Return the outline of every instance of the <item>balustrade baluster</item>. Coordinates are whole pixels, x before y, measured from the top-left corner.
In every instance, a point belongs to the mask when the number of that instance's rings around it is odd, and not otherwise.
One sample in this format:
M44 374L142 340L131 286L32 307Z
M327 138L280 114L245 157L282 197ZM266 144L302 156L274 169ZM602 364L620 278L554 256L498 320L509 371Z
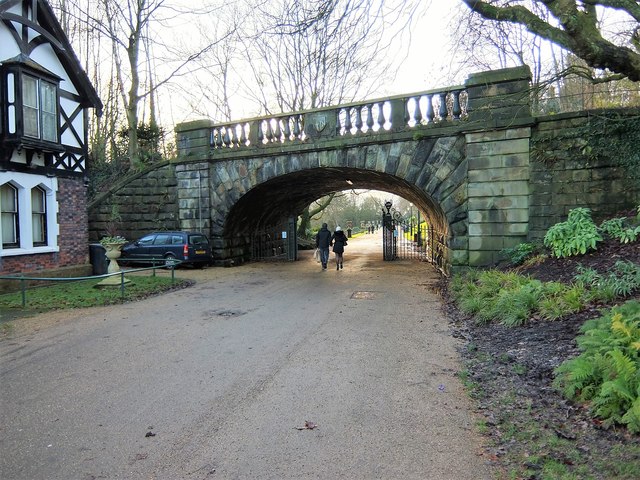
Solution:
M215 139L216 148L220 149L223 145L222 134L221 127L219 127L216 132L216 141Z
M383 108L384 106L384 101L382 101L377 104L378 106L378 113L377 122L380 130L384 129L384 125L386 121L384 114Z
M351 107L347 107L344 109L345 115L345 122L344 124L345 134L350 134L353 126L351 121L352 109Z
M237 124L233 126L233 142L236 147L236 148L241 146L240 134L239 130L241 126L239 125L241 124Z
M246 146L247 142L247 139L245 126L246 125L242 124L240 126L241 131L240 136L240 142L242 146Z
M368 132L369 131L371 131L374 124L373 113L372 114L373 104L369 104L366 106L367 110L367 116L366 123Z
M299 115L295 115L294 118L294 123L293 134L295 139L300 139L301 133L300 119Z
M361 132L362 130L363 125L362 114L362 106L358 106L357 108L356 106L356 120L355 124L356 128L356 133Z
M459 120L461 116L462 111L460 103L460 94L462 93L461 89L453 92L453 107L452 111L453 119L455 120Z
M225 128L224 126L225 132L223 138L223 140L224 146L229 147L231 143L230 132L230 127L226 126Z
M448 115L447 98L447 92L443 92L439 94L440 96L440 104L439 115L441 120L447 120Z
M264 138L263 123L262 121L258 121L258 136L257 134L258 144L260 145L264 143Z
M411 119L411 115L409 109L409 104L410 98L407 98L407 99L403 101L404 107L404 123L403 127L406 127L409 123Z
M281 141L282 133L280 123L280 119L275 119L274 137L274 141L279 142Z
M427 98L427 102L426 119L429 124L433 123L435 115L434 113L433 104L433 96L434 95L430 94L426 96Z
M291 139L291 134L290 123L291 117L286 116L288 117L283 117L283 125L284 141L289 142Z
M420 96L416 97L415 98L415 107L414 116L416 124L416 126L421 124L423 117L420 105Z
M265 135L267 142L268 143L272 143L274 138L273 131L271 123L271 118L266 121L267 126L266 133L265 131Z

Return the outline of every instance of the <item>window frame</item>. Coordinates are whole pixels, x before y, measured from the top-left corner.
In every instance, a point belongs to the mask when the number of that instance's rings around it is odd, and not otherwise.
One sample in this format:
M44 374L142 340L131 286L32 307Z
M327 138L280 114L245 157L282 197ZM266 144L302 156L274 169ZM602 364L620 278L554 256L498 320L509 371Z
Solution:
M53 176L35 174L20 172L0 172L0 188L8 184L17 192L18 206L18 245L2 243L3 229L0 222L0 257L18 256L45 253L60 252L59 242L60 226L58 220L59 210L58 181L57 177ZM38 209L44 206L45 232L42 233L47 243L33 242L34 228L33 221L32 192L35 187L42 191L44 205L38 205Z
M47 201L47 193L41 186L37 185L31 189L31 212L32 234L32 243L34 247L46 246L48 242ZM34 207L33 194L36 190L40 195L42 209L36 212ZM36 217L37 215L41 239L36 240L35 235L37 230L36 228Z
M3 224L5 215L10 214L12 217L12 223L13 225L12 230L14 241L12 242L5 242L4 237L5 233L3 229L1 243L2 249L14 249L20 247L20 213L19 190L18 188L10 182L8 182L0 185L0 214ZM5 209L4 201L3 203L1 192L6 188L10 188L13 192L13 198L14 210L10 211Z
M52 82L37 76L30 73L24 72L21 77L22 87L22 109L23 131L24 136L46 142L59 143L59 137L57 117L58 117L59 106L57 100L57 85ZM34 89L33 93L35 98L32 104L27 104L27 82L30 82ZM29 112L35 113L35 132L27 128Z
M6 102L2 106L2 115L6 120L6 124L0 133L5 142L38 151L63 151L61 136L60 116L62 109L60 101L60 86L61 78L32 61L23 59L13 60L4 63L0 66L1 76L0 81ZM37 134L27 126L29 116L35 116L34 120L37 125ZM35 98L31 102L27 101L29 85L35 85Z

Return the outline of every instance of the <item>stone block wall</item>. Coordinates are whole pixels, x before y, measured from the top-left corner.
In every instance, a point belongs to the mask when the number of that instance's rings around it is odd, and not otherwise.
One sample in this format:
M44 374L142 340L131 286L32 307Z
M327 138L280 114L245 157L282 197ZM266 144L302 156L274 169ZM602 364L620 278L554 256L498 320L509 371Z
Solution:
M580 207L591 208L593 219L598 223L604 218L635 207L640 203L640 174L629 171L622 161L614 155L599 155L595 157L587 153L592 151L590 137L584 136L585 126L590 120L587 112L540 118L532 136L530 219L529 240L541 240L549 228L558 222L565 221L570 210Z
M529 226L529 200L530 190L529 149L530 127L472 133L466 134L468 170L468 224L469 246L469 265L478 266L496 264L501 258L500 250L511 247L526 240Z
M107 234L110 224L115 224L118 233L129 240L133 240L147 233L158 230L179 230L181 226L179 218L179 208L176 176L175 172L176 166L168 164L157 169L142 173L123 182L122 188L117 189L110 195L95 202L89 209L89 241L94 243Z

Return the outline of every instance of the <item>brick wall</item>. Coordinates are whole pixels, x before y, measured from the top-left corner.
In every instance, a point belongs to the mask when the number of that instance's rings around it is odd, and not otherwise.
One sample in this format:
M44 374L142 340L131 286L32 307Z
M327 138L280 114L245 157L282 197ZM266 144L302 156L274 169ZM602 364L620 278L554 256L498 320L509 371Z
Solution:
M88 263L88 222L87 199L87 190L82 179L59 179L59 189L58 193L59 211L58 220L60 231L58 242L60 249L59 267Z

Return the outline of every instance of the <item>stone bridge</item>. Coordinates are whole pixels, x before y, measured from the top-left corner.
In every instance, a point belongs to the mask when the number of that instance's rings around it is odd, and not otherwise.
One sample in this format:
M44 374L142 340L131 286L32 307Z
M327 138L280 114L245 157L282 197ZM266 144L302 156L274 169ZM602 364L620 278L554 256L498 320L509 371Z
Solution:
M590 121L587 113L533 118L530 107L530 71L525 67L472 74L463 85L345 105L219 124L208 121L190 122L176 126L177 159L154 166L97 198L90 207L91 235L97 240L116 205L129 239L155 229L175 228L205 231L213 240L215 261L221 265L238 264L253 257L263 235L278 237L291 259L296 257L295 220L314 199L348 189L373 189L397 194L417 206L426 222L446 239L446 263L452 267L489 265L499 261L501 250L542 236L547 227L564 218L571 208L583 205L603 214L633 205L640 198L638 182L625 175L616 159L563 158L563 148L549 144L558 133ZM533 143L545 154L557 149L554 162L536 161L532 152Z

